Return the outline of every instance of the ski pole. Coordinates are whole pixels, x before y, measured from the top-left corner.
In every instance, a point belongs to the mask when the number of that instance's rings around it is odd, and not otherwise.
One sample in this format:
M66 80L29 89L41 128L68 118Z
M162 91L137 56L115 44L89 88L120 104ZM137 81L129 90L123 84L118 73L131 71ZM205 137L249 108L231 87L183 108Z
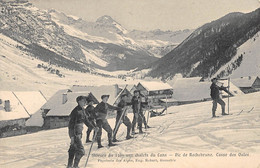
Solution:
M85 166L84 167L86 168L90 155L92 148L96 138L98 130L96 128L94 132L94 137L93 137L89 151L86 162L85 161Z
M147 122L146 122L148 126L149 117L150 115L150 105L148 107L148 111Z

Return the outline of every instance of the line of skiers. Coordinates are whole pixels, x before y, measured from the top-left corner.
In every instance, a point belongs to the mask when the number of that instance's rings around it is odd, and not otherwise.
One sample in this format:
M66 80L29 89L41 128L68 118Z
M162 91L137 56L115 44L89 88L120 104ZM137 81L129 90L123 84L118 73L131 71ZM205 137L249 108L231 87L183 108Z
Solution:
M93 105L94 101L89 97L79 96L76 100L78 104L72 111L70 115L69 127L69 136L71 140L71 144L68 152L69 154L68 162L67 167L71 168L74 162L73 168L77 168L81 158L85 154L84 147L81 140L82 139L83 123L88 127L86 139L86 143L91 142L90 137L90 133L94 128L94 136L95 140L97 140L98 148L102 148L103 147L101 143L102 129L103 129L107 132L108 140L108 146L116 146L113 142L117 142L116 135L119 127L123 122L127 128L127 132L126 139L134 138L130 135L131 129L134 136L136 123L138 123L139 134L143 133L142 126L143 122L146 129L150 127L147 125L145 117L143 113L143 107L149 103L141 101L141 94L139 90L136 90L132 99L131 102L127 102L127 95L123 94L120 101L116 107L109 104L107 102L109 98L109 95L102 95L101 97L102 101L95 108ZM225 111L225 103L219 95L222 89L230 95L233 95L226 89L229 87L218 86L217 83L218 79L213 77L211 88L210 86L211 92L210 94L213 101L212 113L212 117L216 117L215 113L217 108L217 103L221 104L222 110L222 115L229 115ZM117 110L115 129L113 131L107 120L108 109ZM131 104L133 111L133 119L132 123L126 115L126 106L130 106ZM88 105L85 110L85 104L89 104Z
M72 167L77 168L81 158L85 154L84 147L82 143L82 139L83 123L88 127L86 138L86 143L91 142L90 138L90 134L93 129L95 137L93 136L97 142L98 148L102 148L101 140L102 132L102 128L107 132L108 140L108 146L115 146L114 142L118 142L116 135L120 125L124 123L127 128L126 140L133 138L131 135L131 129L132 131L132 135L136 134L135 131L136 123L138 123L139 134L143 134L142 125L144 123L145 128L151 128L147 125L145 117L143 113L143 108L149 103L145 102L142 102L141 96L143 96L139 90L135 90L131 102L127 102L128 95L126 94L121 95L121 99L117 106L113 106L107 103L110 95L102 95L101 97L102 101L95 107L93 105L94 101L90 97L80 96L76 98L78 104L72 111L70 115L69 126L69 136L71 140L71 144L68 151L68 162L67 167L70 168ZM113 131L107 120L108 110L117 110L115 129ZM134 116L132 124L126 113L127 106L132 106ZM86 103L88 106L85 108Z

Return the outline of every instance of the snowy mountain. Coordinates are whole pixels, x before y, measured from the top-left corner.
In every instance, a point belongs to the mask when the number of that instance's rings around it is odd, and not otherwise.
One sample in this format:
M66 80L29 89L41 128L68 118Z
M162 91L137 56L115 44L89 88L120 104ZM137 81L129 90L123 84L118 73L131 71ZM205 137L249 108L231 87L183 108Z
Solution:
M123 46L132 49L144 49L151 53L157 57L162 57L174 48L178 44L182 42L187 36L191 34L192 30L176 31L177 32L156 30L147 32L143 31L136 30L130 31L126 29L112 18L106 15L99 18L94 22L89 22L82 19L69 16L61 12L60 12L53 9L48 11L54 21L60 25L64 27L70 26L72 28L82 32L86 33L91 36L94 36L98 42L108 42Z
M156 60L153 54L147 52L140 46L136 45L134 41L126 37L120 36L120 33L125 33L125 30L117 23L113 21L107 16L98 19L91 32L106 32L101 36L96 37L96 36L85 33L71 25L75 21L75 17L65 16L59 13L59 18L63 21L71 24L60 24L52 14L53 13L43 10L39 10L26 1L0 1L2 9L0 16L0 33L5 35L20 43L25 47L19 48L30 53L35 57L47 62L68 68L74 70L88 72L90 67L99 68L109 70L125 70L134 69ZM107 38L106 38L105 34L114 38L113 42ZM105 26L105 30L101 28Z
M0 33L14 40L22 45L17 46L20 50L28 52L33 56L43 61L69 68L75 70L87 72L89 70L85 67L85 57L81 49L79 44L75 43L71 37L63 31L63 29L54 22L52 21L50 16L44 11L39 10L27 2L19 2L10 1L6 2L0 2L1 4L2 10L0 14Z
M153 53L147 52L143 47L139 45L132 39L126 36L127 30L109 16L103 16L98 18L96 22L89 22L82 19L69 16L53 9L48 11L54 21L59 25L64 28L65 32L74 37L74 40L81 44L85 54L90 55L95 60L88 59L87 59L89 63L95 63L98 64L98 68L109 70L120 70L127 69L125 70L133 69L140 66L145 65L156 60ZM99 60L97 63L94 61ZM103 62L100 65L100 61Z
M181 31L163 31L159 29L155 29L157 30L147 31L149 32L137 30L130 31L127 35L133 39L143 47L145 48L152 53L154 53L157 57L161 57L167 54L172 50L185 39L194 31L192 30L188 30L188 29Z
M149 74L153 77L161 77L165 79L173 77L176 73L180 73L185 77L201 76L205 78L219 75L221 77L229 75L237 69L237 73L241 64L241 69L245 70L247 75L256 75L251 73L254 71L259 72L259 47L258 36L260 29L260 8L250 13L245 14L241 13L231 13L215 21L206 24L196 30L178 46L169 53L151 65L152 70ZM246 69L249 65L255 68Z
M158 40L171 42L173 44L178 44L180 43L190 35L193 31L193 30L186 29L186 30L173 31L167 30L169 31L163 31L159 29L155 29L157 30L147 31L149 32L137 30L130 31L128 34L128 36L136 40L142 40L146 39L153 40Z
M234 78L238 78L246 76L259 76L260 74L260 56L259 52L260 42L260 32L258 32L251 38L239 47L237 48L237 52L235 56L226 64L219 69L215 74L215 76L228 76L231 72L231 77ZM237 64L241 59L241 62L238 67Z

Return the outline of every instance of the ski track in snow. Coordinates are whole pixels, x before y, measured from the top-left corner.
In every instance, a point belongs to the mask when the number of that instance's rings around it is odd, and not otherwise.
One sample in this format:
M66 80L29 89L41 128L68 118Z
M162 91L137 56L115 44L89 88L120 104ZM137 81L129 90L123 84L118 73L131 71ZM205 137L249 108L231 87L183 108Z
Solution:
M242 152L255 153L259 154L260 144L260 105L258 100L260 99L260 92L230 98L230 112L234 115L222 116L218 118L211 118L212 101L186 105L169 107L167 115L149 118L149 124L153 128L146 129L144 134L136 134L134 139L125 140L126 128L123 124L119 127L117 139L120 140L115 147L107 148L107 134L103 130L102 143L105 147L101 149L97 149L97 145L95 142L92 150L92 154L117 153L121 153L125 154L132 153L144 153L159 152L157 153L169 152L173 153L177 151L202 152ZM67 127L58 129L41 131L36 133L0 139L0 161L1 159L0 167L64 167L67 162L67 151L69 147L69 138L67 132ZM98 162L99 158L90 156L88 167L99 167L107 164ZM84 144L85 150L87 154L91 144L85 144L86 128L84 128L82 141ZM80 167L84 167L86 159L86 154L80 162ZM114 129L114 119L109 119L110 126ZM221 110L219 105L216 114L220 116ZM130 119L132 119L132 114L128 114ZM242 109L245 111L238 115Z

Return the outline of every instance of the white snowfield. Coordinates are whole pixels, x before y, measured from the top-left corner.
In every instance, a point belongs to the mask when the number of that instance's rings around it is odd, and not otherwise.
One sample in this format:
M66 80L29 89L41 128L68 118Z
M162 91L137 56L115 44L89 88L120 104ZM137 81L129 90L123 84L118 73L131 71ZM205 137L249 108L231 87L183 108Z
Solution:
M114 168L119 167L140 168L146 167L153 168L157 167L178 168L210 168L214 167L219 168L243 168L257 168L260 164L259 155L260 156L260 92L238 96L230 98L230 112L232 115L222 117L220 107L216 110L219 118L211 118L211 113L212 101L179 106L169 107L166 115L157 117L149 118L149 125L153 127L147 130L148 134L138 135L136 139L124 140L126 135L126 127L122 124L116 137L121 141L118 146L107 148L107 134L103 130L102 143L105 147L101 149L97 149L97 144L94 143L89 161L88 167L95 168ZM67 152L70 142L67 128L48 130L30 134L0 139L0 167L9 168L23 167L36 168L46 167L47 168L66 167L67 161ZM84 167L90 145L84 143L86 154L81 160L80 167ZM109 119L112 129L115 124L115 119ZM85 128L83 135L83 143L85 140ZM132 121L132 115L129 113L129 117ZM230 153L236 154L236 156L230 156ZM226 103L228 99L223 99ZM117 157L111 156L116 154Z

